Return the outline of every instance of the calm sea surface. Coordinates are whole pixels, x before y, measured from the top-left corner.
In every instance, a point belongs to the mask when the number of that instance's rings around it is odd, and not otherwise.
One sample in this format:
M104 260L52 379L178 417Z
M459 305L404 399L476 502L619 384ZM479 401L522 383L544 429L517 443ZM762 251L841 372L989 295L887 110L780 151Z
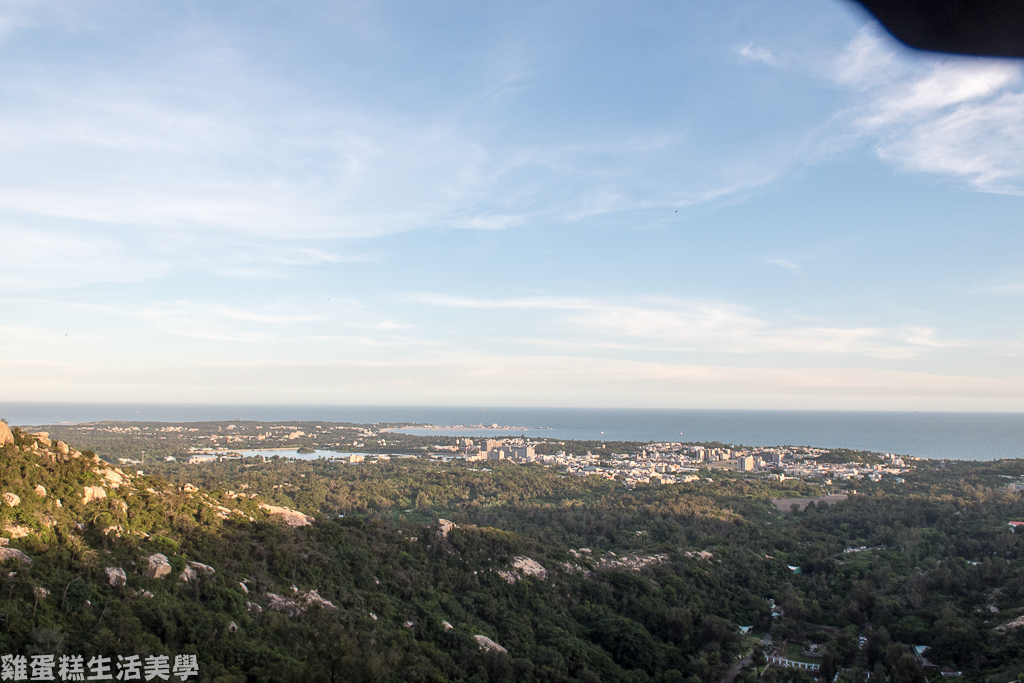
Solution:
M981 460L1024 457L1024 413L942 413L700 410L634 410L363 406L92 404L0 403L0 417L15 425L37 425L115 420L176 422L214 420L372 422L412 422L439 425L485 425L489 427L448 430L407 430L413 433L504 436L521 435L566 439L684 441L717 441L740 445L797 445L852 448L932 458ZM515 427L512 431L489 428L491 424Z

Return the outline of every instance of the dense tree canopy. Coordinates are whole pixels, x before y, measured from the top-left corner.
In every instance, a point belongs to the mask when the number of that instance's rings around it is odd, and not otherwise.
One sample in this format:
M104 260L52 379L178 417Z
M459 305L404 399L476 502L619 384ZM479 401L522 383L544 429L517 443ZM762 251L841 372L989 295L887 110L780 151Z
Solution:
M969 680L1011 681L1024 669L1024 629L1005 625L1024 613L1024 533L1014 534L1006 522L1024 518L1024 499L1005 485L1024 473L1021 463L919 463L903 485L866 483L860 493L834 505L810 503L803 511L780 513L771 499L821 493L818 485L718 473L687 484L628 487L597 477L568 477L544 466L497 463L491 470L414 458L362 464L284 460L154 464L102 498L83 503L84 488L110 482L88 453L67 459L20 433L0 454L0 488L21 498L17 505L0 505L0 528L27 530L10 541L34 560L29 566L10 559L0 575L0 649L4 653L196 654L204 680L718 681L748 653L752 657L736 680L752 680L767 655L816 642L822 673L860 681L871 671L892 681L920 681L926 672L911 646L925 645L929 662L962 671ZM271 608L268 594L296 598L314 590L335 608L312 605L293 617ZM296 509L315 518L312 524L291 528L265 512L260 503ZM148 556L166 554L173 572L161 580L142 575ZM215 567L214 576L185 581L178 578L191 561ZM770 667L760 678L781 681L809 680L804 672ZM536 576L515 568L517 558L531 558L547 571ZM110 586L106 567L124 568L128 585ZM475 635L488 636L508 652L482 650ZM439 518L458 525L443 536Z

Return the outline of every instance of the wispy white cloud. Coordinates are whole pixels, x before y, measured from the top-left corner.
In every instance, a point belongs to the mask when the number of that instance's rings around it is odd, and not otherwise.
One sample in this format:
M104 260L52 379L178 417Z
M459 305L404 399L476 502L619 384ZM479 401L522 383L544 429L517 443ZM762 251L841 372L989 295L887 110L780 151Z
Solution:
M268 358L236 359L211 362L125 363L37 361L15 362L0 358L5 383L0 387L0 400L59 400L194 401L198 390L207 402L233 401L241 389L252 403L393 404L463 405L484 402L489 405L608 407L705 407L710 404L732 408L820 409L823 401L836 408L882 410L931 409L1021 410L1024 406L1024 384L1021 377L964 375L884 369L821 368L797 364L771 368L670 363L661 361L598 358L577 354L526 357L471 353L453 357L405 355L400 359L345 358L330 361Z
M656 131L548 144L500 144L442 114L410 115L400 110L376 110L339 100L330 105L296 102L304 95L229 60L207 79L194 77L183 84L164 73L160 79L129 70L116 75L83 67L64 70L15 69L0 77L0 98L18 105L0 110L0 143L6 162L0 172L0 215L14 228L30 234L40 225L59 224L72 241L106 243L123 252L122 264L155 260L182 266L199 265L229 276L264 277L294 265L364 261L366 254L324 247L325 243L424 229L502 230L535 219L571 221L615 211L697 205L771 182L760 167L723 164L717 171L695 161L687 169L681 135ZM646 175L650 167L667 169L658 176L681 179L635 192L636 175ZM9 270L7 288L36 287L31 279ZM93 268L99 281L118 281L123 268ZM167 268L143 266L131 271L146 280L161 275ZM49 280L72 287L78 280Z
M488 230L498 230L516 226L526 220L526 216L521 215L493 214L489 212L484 213L453 221L453 227L465 229Z
M836 82L858 90L860 102L842 115L859 135L874 138L878 157L911 170L946 174L962 178L981 191L1019 193L1024 191L1024 70L1018 63L973 58L941 57L910 59L898 55L887 40L870 27L860 31L837 60L832 71Z
M71 332L62 330L60 326L47 326L27 324L7 324L0 326L0 352L9 351L19 355L25 347L51 349L66 346L71 338ZM71 330L74 334L73 342L104 340L106 336L90 331L83 333L77 330ZM71 326L66 324L64 330L68 330Z
M765 262L796 274L800 274L802 271L800 264L792 260L783 258L766 258Z
M213 306L208 309L212 315L227 319L276 325L283 324L302 323L315 321L324 319L322 315L297 314L273 313L261 312L248 309L235 308L223 306Z
M915 125L901 137L895 137L879 145L878 152L881 157L914 170L945 173L966 178L978 189L1009 194L1024 194L1024 93L1005 93L989 102L964 104L945 114Z
M920 355L921 347L937 345L919 343L928 336L920 330L878 328L874 327L790 327L771 323L735 307L707 304L661 308L618 306L603 307L575 317L574 322L605 336L625 336L657 342L672 342L680 348L729 353L748 354L782 353L845 354L890 359L912 358Z
M744 307L719 302L666 299L645 299L638 301L601 300L586 298L540 296L498 299L488 299L420 293L410 296L413 301L440 307L491 310L510 309L558 312L555 324L560 335L586 335L588 343L614 346L617 340L633 340L634 348L667 349L739 354L804 353L832 355L855 355L885 359L905 359L917 357L927 350L979 345L976 341L940 339L933 328L910 325L891 327L808 326L774 322L753 314Z
M98 282L134 283L157 277L167 272L172 266L167 259L150 253L140 252L125 240L103 235L88 235L72 230L35 227L31 228L0 223L0 291L26 291L56 289Z
M321 320L320 316L274 312L249 308L204 304L188 301L179 301L165 304L152 304L146 307L124 311L129 318L149 324L157 331L179 337L212 341L255 343L268 343L294 335L294 327Z
M1017 82L1021 74L1019 67L1010 63L968 63L938 64L922 77L906 82L897 82L897 91L882 95L859 123L868 127L879 126L928 115L951 106L986 98Z
M1024 293L1024 282L1018 281L1010 281L1008 282L1001 282L977 287L971 291L986 294L1011 294Z
M442 307L472 309L557 309L561 310L586 308L591 305L587 299L571 297L536 296L494 299L446 295L427 292L411 293L407 298L413 302Z
M91 24L95 20L96 14L102 14L102 7L94 6L87 9L71 3L60 2L59 0L5 0L0 6L0 40L18 38L20 30L34 28L44 24L56 24L75 29L80 29Z
M286 297L258 302L227 303L201 299L149 300L131 299L115 303L60 300L43 295L14 295L0 296L0 306L15 319L24 318L38 324L0 326L0 349L12 356L28 358L60 351L63 359L67 353L78 354L80 362L91 357L117 357L127 362L155 354L168 357L198 355L208 358L227 352L242 359L270 348L280 356L327 357L354 348L431 348L438 340L411 333L417 326L395 314L350 298L334 296L330 298Z
M737 54L743 59L747 61L759 61L771 65L776 64L777 60L771 51L761 46L756 46L752 43L749 43L736 50Z
M108 85L103 93L92 93L97 76L79 73L75 81L43 88L20 81L0 83L7 100L32 100L0 117L0 142L17 172L2 174L5 190L0 197L0 212L83 223L153 229L204 229L271 239L283 232L297 238L366 236L436 225L458 218L461 208L484 180L477 168L484 160L481 148L456 129L426 121L412 123L389 121L341 109L312 111L298 118L293 111L234 110L210 91L200 104L168 92L139 91L132 82Z
M263 70L221 36L210 35L185 47L170 48L147 65L127 64L116 70L83 63L54 69L44 64L15 64L0 76L0 98L10 105L0 111L0 146L6 158L0 173L0 216L29 232L41 224L58 224L86 240L115 242L126 254L125 262L145 260L124 236L155 242L152 253L180 266L200 263L226 275L244 277L264 276L298 264L351 262L369 257L322 244L428 228L510 229L537 218L565 222L621 211L688 207L736 195L773 181L792 160L762 159L743 148L709 162L707 153L692 152L693 139L673 126L626 129L594 135L569 133L539 143L528 134L505 139L474 115L482 103L526 87L538 72L523 54L494 52L498 62L478 84L454 97L446 108L410 109L402 103L373 104L343 95L321 98ZM61 3L45 3L49 10L0 11L14 22L34 22L47 12L58 12ZM771 52L752 44L736 49L742 58L774 62ZM193 248L198 234L214 257L203 263L203 250ZM90 20L86 12L66 18L70 25ZM147 278L166 271L157 268L139 268ZM118 269L96 268L96 273L117 273ZM9 3L5 7L31 7L31 3Z
M322 342L331 341L357 342L361 345L389 346L408 344L413 341L398 334L414 328L411 324L374 310L355 300L336 297L332 302L272 301L256 305L230 305L205 301L183 300L152 302L137 306L116 306L70 305L57 302L38 302L60 309L79 310L115 322L122 328L137 328L133 334L148 338L154 334L199 340L262 344L283 343L293 345L308 341Z
M871 88L891 78L894 72L902 67L902 62L898 54L878 28L866 27L858 32L839 55L832 67L832 77L836 82L863 90Z

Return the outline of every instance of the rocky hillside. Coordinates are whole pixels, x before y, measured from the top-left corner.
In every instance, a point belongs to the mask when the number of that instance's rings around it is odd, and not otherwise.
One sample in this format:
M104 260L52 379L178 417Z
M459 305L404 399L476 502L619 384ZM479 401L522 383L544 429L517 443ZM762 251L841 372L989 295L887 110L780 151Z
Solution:
M30 542L46 544L81 541L88 528L107 536L144 541L159 533L174 517L189 514L200 520L211 517L224 521L232 517L253 522L273 517L290 526L306 526L315 518L292 509L262 502L256 494L222 492L216 497L189 484L174 488L159 480L124 471L102 460L90 451L81 452L61 441L52 441L46 432L30 433L12 432L5 423L0 422L0 446L5 457L0 465L0 480L4 505L0 509L0 530L8 540L26 538Z
M235 459L199 464L160 462L127 471L43 432L30 434L0 424L0 678L19 680L18 667L51 656L67 664L127 660L165 667L170 679L210 681L622 681L651 683L717 681L743 661L737 682L807 681L809 673L775 666L757 673L749 662L767 654L779 661L817 650L829 681L923 681L928 664L964 672L963 680L1008 683L1024 669L1024 536L1013 523L1024 519L1024 461L920 465L897 486L863 482L872 492L787 512L772 505L772 499L820 496L813 483L740 478L714 471L694 482L629 489L600 477L572 477L543 466L439 464L427 457L354 464L323 460ZM914 645L929 646L926 662L915 653ZM774 644L765 652L760 639L768 633Z
M614 655L585 634L588 628L569 615L581 586L607 584L597 573L610 564L591 557L589 549L559 550L560 563L541 546L515 534L442 520L410 526L366 518L326 518L316 510L296 510L252 492L245 483L204 488L185 482L173 483L120 468L43 433L13 432L0 422L0 588L7 599L0 615L0 653L93 657L194 658L203 680L239 681L334 680L533 680L533 672L546 671L538 680L595 680L600 670L607 680L657 680L657 642L647 634L639 656L615 646ZM633 621L602 622L612 613L589 608L585 620L601 622L611 638ZM665 557L618 559L636 571ZM721 646L735 648L740 641L729 628L720 628ZM558 652L560 647L576 653L567 658Z
M375 657L362 657L358 667L339 664L359 650L357 621L371 623L380 620L366 604L355 610L350 596L343 625L326 613L340 609L296 570L315 550L316 542L296 536L291 530L312 526L316 517L264 501L258 495L224 489L212 494L189 484L178 486L117 468L88 451L80 451L43 433L23 433L0 422L0 560L5 566L0 581L8 600L0 616L2 653L101 656L175 657L196 655L203 680L332 680L343 667L351 673L374 663ZM316 632L334 628L343 648L313 661L308 652L331 648L325 642L314 646Z

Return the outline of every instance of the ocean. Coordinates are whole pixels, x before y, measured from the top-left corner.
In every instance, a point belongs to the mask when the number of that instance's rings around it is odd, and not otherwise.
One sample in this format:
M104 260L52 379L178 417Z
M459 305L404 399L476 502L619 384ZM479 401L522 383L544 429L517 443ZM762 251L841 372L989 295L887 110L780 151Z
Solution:
M468 425L455 430L402 430L414 433L509 437L522 435L566 439L649 441L718 441L729 444L763 446L790 445L851 448L937 459L985 460L1024 457L1024 413L968 413L734 410L680 410L385 406L98 404L69 403L4 403L0 403L0 417L13 425L37 425L90 422L104 420L176 422L218 420L373 422L411 422L438 425ZM489 425L514 428L497 430Z

